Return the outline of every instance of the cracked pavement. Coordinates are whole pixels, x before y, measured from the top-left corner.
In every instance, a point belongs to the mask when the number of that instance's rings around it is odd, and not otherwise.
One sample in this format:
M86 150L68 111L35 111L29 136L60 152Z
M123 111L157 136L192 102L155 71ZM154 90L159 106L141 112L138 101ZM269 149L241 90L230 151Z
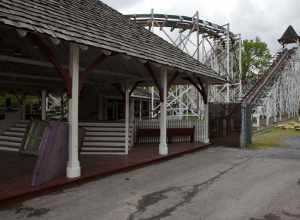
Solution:
M300 138L294 138L284 141L285 148L278 148L256 151L250 151L218 147L212 148L162 163L101 179L73 188L67 189L7 207L0 207L0 219L12 220L19 219L39 219L72 220L76 219L93 220L181 220L289 220L300 219Z

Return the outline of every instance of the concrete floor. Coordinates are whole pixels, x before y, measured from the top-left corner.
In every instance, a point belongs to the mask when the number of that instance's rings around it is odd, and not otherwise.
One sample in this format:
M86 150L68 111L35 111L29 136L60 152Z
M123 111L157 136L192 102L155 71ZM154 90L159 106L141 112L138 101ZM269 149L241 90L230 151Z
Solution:
M77 187L64 190L8 207L0 208L0 219L10 220L17 219L94 220L154 220L158 219L169 220L277 220L291 220L300 219L300 138L294 138L283 142L290 147L256 151L246 151L219 147L188 155L169 161L130 172L109 177L85 184Z

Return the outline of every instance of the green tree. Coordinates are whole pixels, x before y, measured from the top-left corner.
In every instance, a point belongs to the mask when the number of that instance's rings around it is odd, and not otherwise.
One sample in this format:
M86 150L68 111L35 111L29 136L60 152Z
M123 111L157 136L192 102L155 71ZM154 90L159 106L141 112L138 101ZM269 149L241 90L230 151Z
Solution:
M266 43L261 41L258 37L254 40L244 40L243 42L242 53L242 76L243 80L250 81L257 80L259 76L260 75L264 74L268 68L269 68L272 56L271 56L270 52Z

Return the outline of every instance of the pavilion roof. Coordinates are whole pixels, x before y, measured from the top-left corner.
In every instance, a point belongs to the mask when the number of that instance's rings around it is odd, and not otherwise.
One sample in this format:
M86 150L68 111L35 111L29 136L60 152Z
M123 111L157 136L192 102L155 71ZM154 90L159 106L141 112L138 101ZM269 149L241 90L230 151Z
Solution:
M206 66L184 52L143 27L139 26L132 22L125 16L98 0L4 0L0 0L0 23L6 24L14 27L48 35L48 36L79 44L100 48L124 54L145 60L176 68L185 71L202 75L211 79L219 81L224 79L216 74L212 69Z
M296 43L298 39L299 41L300 39L300 37L299 36L292 26L290 25L286 30L282 36L278 41L282 44Z

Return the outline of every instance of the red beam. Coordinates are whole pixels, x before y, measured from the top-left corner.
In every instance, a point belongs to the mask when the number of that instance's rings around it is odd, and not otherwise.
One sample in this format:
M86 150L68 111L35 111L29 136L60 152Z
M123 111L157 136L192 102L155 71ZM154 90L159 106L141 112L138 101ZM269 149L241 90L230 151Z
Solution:
M208 102L208 96L203 83L199 77L197 77L197 80L201 88L201 94L203 98L204 104L207 104Z
M208 102L207 96L204 86L202 82L198 77L197 80L199 84L199 85L195 82L194 82L192 78L188 76L189 77L184 77L184 79L185 79L191 83L197 90L201 95L203 99L204 103L205 104L209 103ZM200 84L200 88L199 86Z
M54 52L39 36L32 34L29 35L30 38L33 42L40 50L45 57L46 58L52 63L58 73L62 78L65 81L67 93L68 96L71 96L71 90L72 86L71 82L71 78L68 71L64 69L60 63L56 60L56 57Z
M161 87L159 82L157 78L154 73L153 69L152 69L150 64L148 61L145 65L145 66L148 71L148 72L153 80L156 86L159 91L160 101L163 101L163 99Z
M103 53L97 57L86 69L82 74L80 74L79 91L81 91L84 83L85 83L88 77L93 71L97 66L98 65L105 60L108 56Z
M168 86L167 84L168 88L168 92L169 90L171 87L171 86L173 83L177 78L179 74L179 73L177 70L173 75L171 79L168 81Z

